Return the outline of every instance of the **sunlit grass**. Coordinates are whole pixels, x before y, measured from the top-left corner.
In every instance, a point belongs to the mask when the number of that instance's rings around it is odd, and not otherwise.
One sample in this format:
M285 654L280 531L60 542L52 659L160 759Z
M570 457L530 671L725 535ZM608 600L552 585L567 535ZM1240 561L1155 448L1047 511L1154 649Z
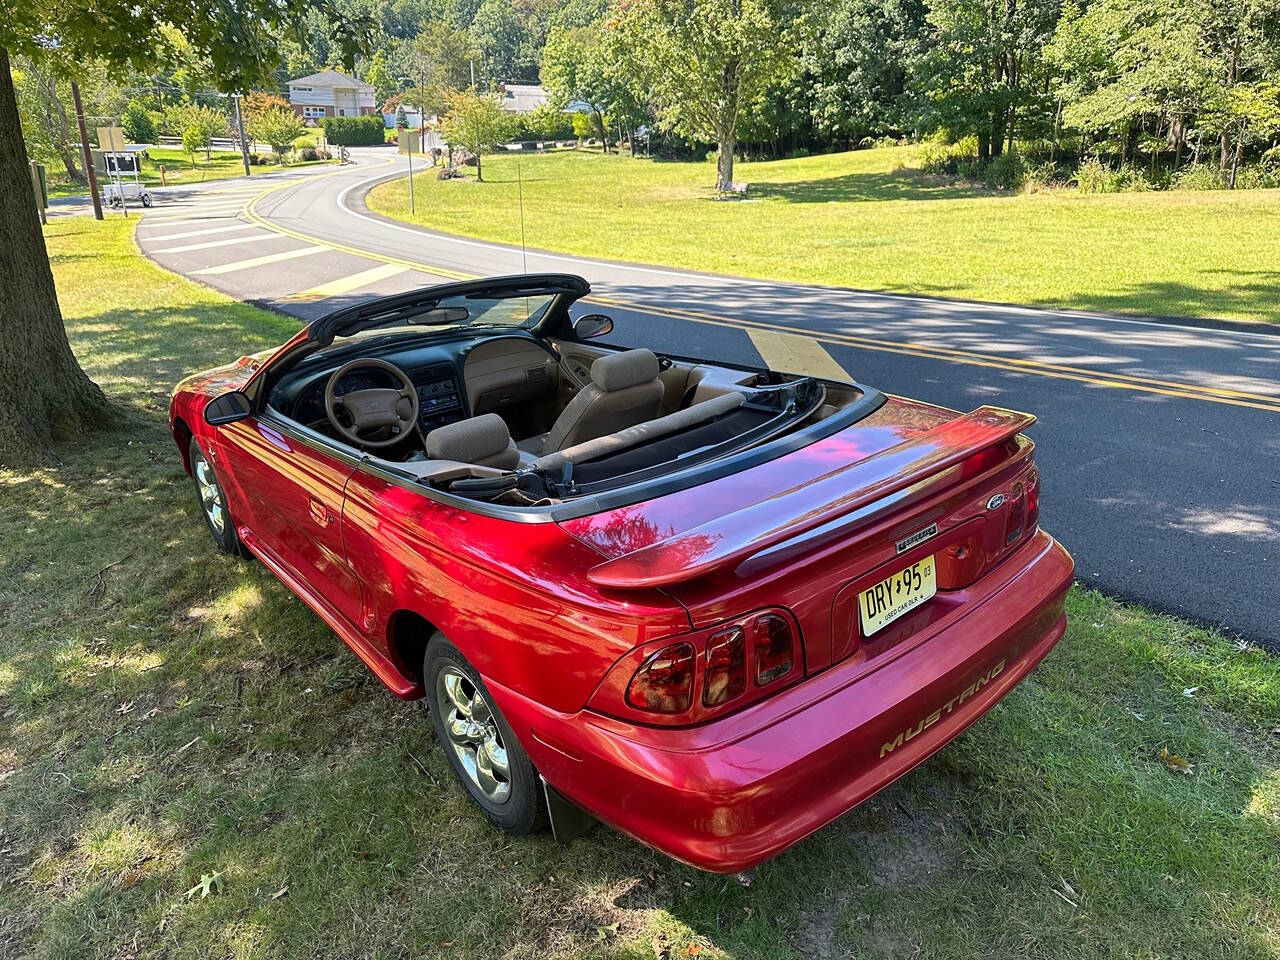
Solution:
M754 277L955 298L1130 313L1280 321L1280 191L1157 192L1085 196L1069 190L1009 196L923 174L918 168L920 148L896 147L735 166L735 178L751 184L750 200L713 200L714 164L662 162L575 152L485 158L485 183L437 180L430 169L416 178L417 216L410 218L407 181L396 180L373 189L368 202L375 211L449 232L520 244L522 207L525 240L530 247Z
M562 849L546 835L515 839L494 832L463 797L419 707L390 697L341 643L257 564L214 553L163 421L165 395L183 373L285 339L294 325L153 268L134 253L128 224L82 221L49 228L71 338L87 367L134 418L125 428L60 446L60 465L28 474L0 474L0 958L588 957L615 960L831 957L1268 957L1280 950L1280 665L1271 655L1079 589L1070 596L1071 627L1061 646L985 720L904 781L761 869L751 887L686 869L604 828ZM206 900L185 892L216 871L225 886ZM1172 773L1158 758L1163 747L1189 760L1192 774ZM104 262L132 279L104 277Z

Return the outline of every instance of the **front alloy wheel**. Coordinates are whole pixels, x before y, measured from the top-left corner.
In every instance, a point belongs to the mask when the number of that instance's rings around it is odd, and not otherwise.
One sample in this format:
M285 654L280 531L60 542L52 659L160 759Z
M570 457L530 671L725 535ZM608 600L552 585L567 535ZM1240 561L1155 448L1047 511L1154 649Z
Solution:
M188 451L192 477L194 481L201 511L207 526L219 550L229 554L240 554L240 545L227 504L226 495L211 461L194 438L190 440Z
M452 769L474 803L493 824L512 834L527 834L546 824L545 804L537 772L479 675L461 652L438 632L427 645L423 666L423 681L434 729Z

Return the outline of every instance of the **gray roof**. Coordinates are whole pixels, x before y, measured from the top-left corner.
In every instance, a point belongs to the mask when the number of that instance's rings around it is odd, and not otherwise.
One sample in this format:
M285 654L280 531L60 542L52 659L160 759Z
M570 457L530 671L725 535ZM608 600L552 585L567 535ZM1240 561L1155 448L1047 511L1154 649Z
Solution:
M518 113L529 113L549 100L549 96L541 85L508 84L504 84L501 92L502 108L507 111Z
M321 72L288 81L290 86L302 84L321 87L352 87L373 89L371 85L363 82L354 77L335 70L326 70Z

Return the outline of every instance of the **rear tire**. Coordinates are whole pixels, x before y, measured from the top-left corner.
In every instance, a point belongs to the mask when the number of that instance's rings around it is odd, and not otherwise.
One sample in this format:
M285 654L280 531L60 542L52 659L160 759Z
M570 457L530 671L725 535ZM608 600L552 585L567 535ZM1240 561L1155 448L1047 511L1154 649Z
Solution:
M453 771L471 799L491 823L509 833L521 836L546 827L547 818L540 780L533 765L475 669L455 646L437 632L428 644L424 657L423 680L434 729Z
M201 514L218 550L228 555L245 555L235 529L235 525L229 510L224 489L211 462L193 436L188 449L190 466Z

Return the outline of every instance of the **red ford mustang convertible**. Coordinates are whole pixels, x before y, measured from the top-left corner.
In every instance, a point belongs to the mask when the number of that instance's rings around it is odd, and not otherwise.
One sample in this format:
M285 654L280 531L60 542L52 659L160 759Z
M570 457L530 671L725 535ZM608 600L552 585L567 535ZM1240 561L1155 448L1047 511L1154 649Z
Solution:
M437 286L359 304L315 321L277 351L194 376L178 386L171 405L171 426L217 547L254 555L324 619L395 695L427 698L436 733L463 787L492 823L519 834L547 823L562 837L591 815L690 865L721 872L744 871L784 850L908 772L979 718L1015 686L1062 637L1073 564L1066 551L1038 527L1039 483L1025 414L985 406L963 415L854 384L602 345L612 319L572 308L590 289L574 275L531 275Z

